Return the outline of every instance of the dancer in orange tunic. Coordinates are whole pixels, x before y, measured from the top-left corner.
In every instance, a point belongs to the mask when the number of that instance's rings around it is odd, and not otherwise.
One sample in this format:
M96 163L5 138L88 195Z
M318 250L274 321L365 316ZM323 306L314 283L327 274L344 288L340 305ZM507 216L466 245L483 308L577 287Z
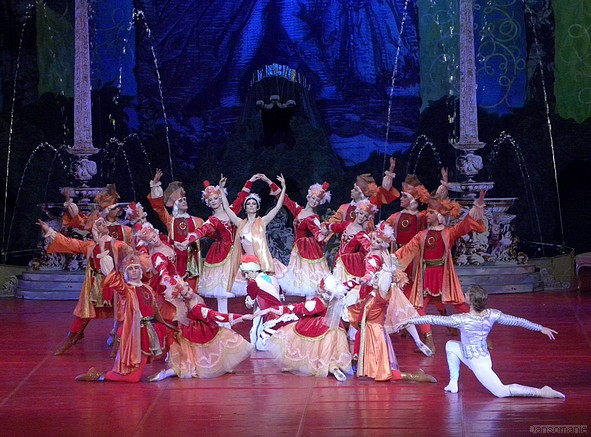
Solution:
M130 255L122 262L122 269L123 273L113 272L105 278L104 287L119 295L124 315L121 331L121 344L112 370L106 373L100 372L94 367L87 372L76 377L77 381L114 381L136 383L141 379L145 366L151 358L161 357L166 351L166 336L171 326L167 326L159 312L154 291L150 286L142 282L142 275L149 263L148 259L135 255Z
M464 219L456 225L445 227L446 215L459 215L460 205L453 201L434 198L430 199L427 217L427 229L420 232L406 245L396 251L396 255L404 269L419 255L420 265L416 270L409 300L417 309L420 315L426 315L425 308L431 301L440 299L444 303L452 303L459 312L469 312L469 306L465 304L461 286L452 260L452 246L456 240L472 231L484 232L486 227L483 221L485 204L484 199L485 193L483 190L474 205ZM424 341L434 353L435 349L429 325L423 325L418 328L424 335Z
M407 275L395 267L394 260L387 250L393 238L392 228L382 221L370 235L372 240L371 249L366 258L366 274L361 279L360 302L348 307L349 321L358 331L355 338L354 352L358 358L357 377L367 376L377 381L402 380L421 382L436 382L433 377L422 372L400 372L387 327L397 326L403 321L419 315L400 289L407 281ZM431 352L427 346L421 342L415 328L413 336L419 348L425 355L430 356Z
M132 248L122 241L114 239L109 235L109 229L104 219L100 218L94 221L92 230L93 240L83 241L66 237L52 229L44 222L39 219L37 223L40 227L44 235L50 242L46 250L50 253L60 253L83 254L87 259L87 264L84 281L74 313L75 318L71 326L67 337L63 344L55 351L54 355L61 355L84 337L84 331L91 319L98 318L104 318L113 317L113 294L103 288L103 281L106 276L118 267L125 256L133 252Z

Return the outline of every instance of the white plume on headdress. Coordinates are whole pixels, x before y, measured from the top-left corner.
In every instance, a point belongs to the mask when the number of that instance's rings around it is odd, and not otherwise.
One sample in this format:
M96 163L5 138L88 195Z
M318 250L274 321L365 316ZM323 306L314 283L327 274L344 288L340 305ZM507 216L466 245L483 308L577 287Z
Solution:
M320 283L319 291L323 299L327 300L329 302L326 314L324 319L324 325L332 329L337 329L344 309L344 298L347 292L347 288L333 275L329 275Z
M323 204L331 201L331 192L327 190L325 190L322 184L316 183L312 185L311 185L308 190L308 195L315 195L319 198L319 202L322 206Z

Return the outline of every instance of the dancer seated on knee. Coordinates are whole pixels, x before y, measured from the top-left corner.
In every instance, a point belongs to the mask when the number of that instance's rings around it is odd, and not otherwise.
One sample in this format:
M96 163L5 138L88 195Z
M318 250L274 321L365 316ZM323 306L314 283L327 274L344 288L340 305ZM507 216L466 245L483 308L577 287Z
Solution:
M281 366L283 370L301 375L325 377L331 372L339 382L347 380L345 374L351 371L351 356L345 331L340 321L344 306L345 287L333 276L329 276L320 282L316 297L305 302L292 305L270 308L256 312L254 316L263 316L271 312L279 315L290 313L298 315L300 319L279 328L269 339L269 350Z
M233 372L236 366L250 356L253 346L242 337L232 330L219 325L218 323L230 323L234 324L244 320L252 320L253 315L228 314L220 313L205 306L203 299L188 286L167 289L167 300L184 301L184 304L175 303L179 328L171 345L167 360L168 368L161 371L149 377L148 381L159 381L172 376L177 376L181 378L210 378Z
M272 307L278 307L282 305L282 298L280 294L280 288L275 278L261 271L261 264L259 259L253 255L246 254L242 256L240 267L240 271L244 274L248 282L247 289L248 294L245 300L246 307L255 311L262 310ZM271 312L262 317L255 317L250 332L250 340L257 350L267 350L267 341L270 336L274 334L277 329L284 325L298 320L297 315L289 313L279 316Z
M156 358L164 355L166 351L166 338L170 328L176 328L165 323L158 309L153 289L148 285L142 282L142 274L148 267L149 261L135 255L129 255L122 263L123 275L117 272L112 272L105 278L103 287L119 294L124 317L120 332L120 348L116 356L114 365L112 370L105 373L99 372L96 368L92 368L86 373L75 377L79 381L106 381L139 382L145 366L151 358Z
M486 308L487 294L480 286L473 286L465 293L465 298L471 307L468 313L455 314L451 316L438 316L430 315L409 319L408 323L416 325L426 323L460 329L461 341L448 341L446 345L447 358L450 374L450 381L444 390L455 394L458 390L458 383L460 367L460 361L470 368L484 387L497 397L524 397L565 398L565 395L547 386L540 389L516 384L504 385L492 368L492 361L487 346L486 340L495 323L512 326L517 326L542 333L552 340L557 332L553 330L522 318L504 314L500 310Z

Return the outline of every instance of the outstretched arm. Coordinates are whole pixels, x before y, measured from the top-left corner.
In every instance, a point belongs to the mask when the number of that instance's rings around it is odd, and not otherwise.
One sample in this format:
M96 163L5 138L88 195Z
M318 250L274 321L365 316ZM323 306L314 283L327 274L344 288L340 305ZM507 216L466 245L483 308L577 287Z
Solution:
M498 323L504 325L521 327L529 330L541 332L545 328L541 325L530 321L524 318L514 316L503 313L499 311L500 315L496 321ZM547 332L543 334L548 335Z
M427 316L414 317L409 319L406 323L413 325L427 324L457 328L460 328L460 323L455 318L447 316L425 315Z
M279 175L277 178L280 182L282 187L280 195L274 208L267 214L263 217L263 221L265 225L269 224L275 217L283 206L283 202L285 197L286 185L283 175Z
M224 188L225 188L227 180L222 174L221 178L219 183L221 194L222 203L224 210L234 225L237 226L240 224L240 219L234 212L230 207Z

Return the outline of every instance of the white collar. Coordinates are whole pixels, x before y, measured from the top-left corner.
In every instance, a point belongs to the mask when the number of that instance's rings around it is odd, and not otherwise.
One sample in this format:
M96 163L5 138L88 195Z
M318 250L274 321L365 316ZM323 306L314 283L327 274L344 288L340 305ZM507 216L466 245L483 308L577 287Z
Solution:
M176 218L187 218L187 219L191 217L188 213L178 213L173 215L175 219Z
M412 210L406 209L404 209L400 212L405 213L412 215L418 215L419 211L416 209Z
M366 201L367 199L368 198L364 197L363 198L357 201L352 200L350 203L352 206L357 206L362 202Z
M439 231L443 230L445 227L444 225L440 224L439 225L431 226L430 226L427 228L428 230Z

